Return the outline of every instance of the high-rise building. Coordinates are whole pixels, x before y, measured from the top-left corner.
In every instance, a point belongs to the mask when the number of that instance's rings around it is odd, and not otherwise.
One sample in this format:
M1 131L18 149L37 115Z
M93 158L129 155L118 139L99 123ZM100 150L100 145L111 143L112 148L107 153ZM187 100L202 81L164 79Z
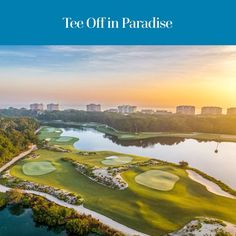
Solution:
M191 115L195 115L195 106L181 105L182 106L177 106L176 109L176 113L178 114Z
M222 109L221 107L207 106L206 107L202 107L201 110L201 114L204 115L221 115L222 113Z
M141 113L148 114L153 114L154 112L154 110L150 109L143 109L142 108Z
M227 114L230 115L236 115L236 107L232 107L227 109Z
M172 112L165 110L156 110L155 114L158 115L168 115L172 114Z
M37 111L43 111L43 104L41 103L33 103L35 104L30 104L30 110Z
M118 113L118 109L116 108L112 108L105 110L105 112Z
M85 107L87 107L87 111L92 112L101 112L101 105L99 104L89 104Z
M60 109L59 108L59 104L55 104L51 103L52 104L47 104L47 110L50 111L59 111Z
M125 105L121 105L123 106L118 106L118 111L121 113L128 114L129 113L133 113L137 111L137 106Z

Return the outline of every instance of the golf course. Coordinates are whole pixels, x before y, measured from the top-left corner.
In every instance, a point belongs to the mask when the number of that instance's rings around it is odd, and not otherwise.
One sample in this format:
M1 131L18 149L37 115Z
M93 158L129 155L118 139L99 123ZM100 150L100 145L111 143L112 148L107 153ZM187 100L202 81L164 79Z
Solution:
M145 165L150 159L146 157L114 152L108 150L100 151L87 151L75 149L73 145L75 142L79 142L79 138L65 136L61 136L62 132L61 128L43 127L40 131L38 135L44 146L35 151L36 158L24 158L10 168L10 175L28 181L50 186L81 195L84 200L84 206L88 208L111 218L120 223L144 233L155 236L161 235L178 230L196 217L201 216L211 217L230 222L236 225L236 200L214 194L208 191L205 186L190 179L185 169L173 164L161 161L154 165ZM75 162L85 166L89 169L94 167L106 169L119 168L126 168L119 174L128 185L128 187L122 190L110 188L104 185L97 183L78 171L72 162ZM53 151L51 147L59 147L63 150L70 150L67 152L57 151Z

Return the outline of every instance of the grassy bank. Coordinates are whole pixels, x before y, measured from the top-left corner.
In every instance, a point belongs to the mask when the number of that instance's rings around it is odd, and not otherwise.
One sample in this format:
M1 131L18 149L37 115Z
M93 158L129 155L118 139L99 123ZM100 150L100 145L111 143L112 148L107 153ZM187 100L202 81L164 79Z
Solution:
M55 121L51 121L49 122L43 122L42 124L55 126L56 127L67 127L82 128L84 127L93 128L100 132L110 135L117 138L119 140L127 141L136 140L141 140L155 138L169 137L180 138L193 139L205 141L227 142L236 142L236 135L223 134L205 133L190 132L190 133L168 132L136 132L138 133L130 132L126 132L120 131L106 125L93 122L89 123L71 122Z
M193 168L189 168L191 167L187 168L196 172L196 173L200 175L204 178L218 185L223 191L227 192L232 195L235 196L236 196L236 190L235 190L231 188L227 185L219 180L215 179L215 178L210 176L203 172L197 169Z
M229 142L236 142L236 135L219 134L203 133L184 133L164 132L143 132L135 133L118 131L110 127L108 127L104 125L98 125L96 128L98 131L114 136L120 140L138 140L154 138L161 137L174 137L179 138L194 139L206 141Z

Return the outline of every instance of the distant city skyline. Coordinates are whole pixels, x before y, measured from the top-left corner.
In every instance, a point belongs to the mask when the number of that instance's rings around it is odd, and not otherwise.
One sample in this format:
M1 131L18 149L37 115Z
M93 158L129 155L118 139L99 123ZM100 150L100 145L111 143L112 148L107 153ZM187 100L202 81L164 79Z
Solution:
M61 104L55 103L50 103L37 102L29 104L28 104L24 106L4 106L0 107L0 109L2 109L7 108L5 109L14 108L21 109L21 108L33 110L51 111L56 110L67 110L71 109L89 111L104 111L117 112L126 113L120 110L122 106L122 108L129 107L131 108L130 113L136 112L140 112L150 114L153 112L156 114L164 114L162 113L169 114L173 114L177 113L181 114L203 114L203 110L206 109L210 112L209 113L215 112L215 109L217 109L217 113L226 114L236 114L236 107L227 107L225 108L217 106L206 106L198 107L190 105L178 105L175 107L141 107L130 104L121 104L123 105L118 104L109 106L105 106L101 104L93 104L95 103L88 104L69 106L65 106ZM87 107L91 107L93 109L91 109ZM191 109L191 111L188 110ZM94 108L95 105L95 110ZM220 113L219 111L220 108Z
M90 103L99 103L108 108L126 104L135 105L141 108L158 108L173 109L178 105L193 105L197 108L204 106L218 106L225 108L236 106L236 46L0 46L0 107L26 107L30 103L36 102L49 103L59 103L65 108L82 107Z

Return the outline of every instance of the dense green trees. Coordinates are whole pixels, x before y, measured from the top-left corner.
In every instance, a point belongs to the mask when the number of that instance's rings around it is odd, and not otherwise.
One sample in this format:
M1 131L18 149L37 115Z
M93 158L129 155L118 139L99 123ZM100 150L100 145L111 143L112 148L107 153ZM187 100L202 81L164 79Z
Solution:
M25 207L30 207L33 212L33 217L35 222L42 224L52 227L60 226L66 229L68 235L74 235L83 236L87 235L92 232L98 235L109 236L123 236L123 234L114 230L95 219L90 216L82 215L78 214L75 210L61 206L49 201L42 197L30 194L24 194L19 190L13 189L8 191L6 195L6 202L10 204L17 204L21 205ZM0 200L5 198L4 196L0 196Z
M188 162L184 161L180 161L179 164L179 165L181 168L185 168L188 167Z
M215 133L236 134L236 116L229 116L225 115L219 116L204 116L198 115L194 116L184 115L152 115L137 113L126 115L121 114L117 113L101 112L90 112L71 110L66 111L46 112L38 115L38 119L46 121L55 120L60 120L68 122L96 122L106 124L118 130L132 132L194 132L211 133Z
M23 115L36 118L39 120L44 121L61 120L67 122L94 122L106 124L118 130L132 132L190 132L213 133L236 134L236 116L225 115L213 116L206 116L198 115L194 116L188 115L178 115L174 114L170 115L161 115L136 113L125 115L119 113L101 112L90 112L75 110L69 110L49 112L46 111L38 113L24 109L15 109L6 109L0 110L0 116L17 116L19 117Z
M103 224L90 216L82 215L78 214L75 210L56 205L55 203L50 202L46 200L41 197L34 196L30 201L30 205L33 211L33 216L35 221L39 223L45 224L49 226L64 226L69 235L79 235L84 236L91 232L96 233L99 235L110 236L120 236L124 235L120 233Z
M23 198L23 194L20 190L16 189L11 189L13 190L9 190L6 194L7 194L6 198L7 196L7 200L9 204L17 204L21 203L21 202Z
M1 209L1 208L5 206L7 202L6 201L6 194L5 193L1 193L0 191L0 211Z
M31 143L35 143L37 139L35 134L34 133L37 128L38 128L38 124L35 120L28 118L0 118L0 166L9 161L13 157L15 156L24 150L28 148L28 147Z

